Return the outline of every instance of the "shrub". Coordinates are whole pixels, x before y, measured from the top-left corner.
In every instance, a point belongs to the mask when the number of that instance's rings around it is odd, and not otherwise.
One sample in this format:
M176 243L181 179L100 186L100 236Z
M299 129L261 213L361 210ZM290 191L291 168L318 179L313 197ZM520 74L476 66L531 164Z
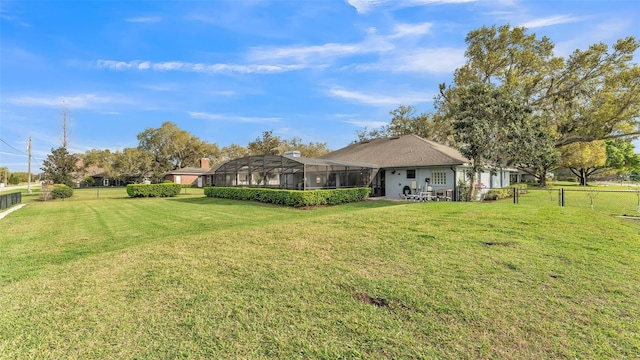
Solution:
M528 193L528 186L525 184L512 184L511 186L503 188L496 189L492 189L487 192L484 199L501 199L513 197L513 192L515 188L519 195Z
M462 179L460 179L458 183L459 192L461 201L471 201L471 197L470 199L471 194L470 187L468 183Z
M95 179L91 176L86 176L82 179L82 183L89 185L94 185L95 183Z
M17 185L21 182L20 181L19 177L13 174L9 175L8 184L13 185Z
M239 200L244 200L257 201L266 203L296 207L326 205L333 205L360 201L365 199L370 194L370 188L349 188L343 189L309 190L305 191L297 190L289 190L258 188L215 187L205 187L204 192L207 197L212 197Z
M54 184L51 189L51 190L50 194L53 199L63 198L62 199L71 197L73 194L73 189L70 187L64 184Z
M163 183L161 184L131 184L127 185L127 193L129 197L172 197L178 195L180 191L181 187L179 184L169 183Z

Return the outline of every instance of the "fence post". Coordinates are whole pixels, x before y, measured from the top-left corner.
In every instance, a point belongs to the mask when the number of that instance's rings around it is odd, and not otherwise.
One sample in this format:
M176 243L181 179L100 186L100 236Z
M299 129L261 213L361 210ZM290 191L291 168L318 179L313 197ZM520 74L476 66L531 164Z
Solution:
M558 205L561 206L562 206L562 198L561 200L562 193L562 189L558 189Z
M561 189L560 200L560 206L563 207L565 206L565 193L564 188Z
M513 202L514 204L518 204L518 194L517 189L515 186L513 189Z

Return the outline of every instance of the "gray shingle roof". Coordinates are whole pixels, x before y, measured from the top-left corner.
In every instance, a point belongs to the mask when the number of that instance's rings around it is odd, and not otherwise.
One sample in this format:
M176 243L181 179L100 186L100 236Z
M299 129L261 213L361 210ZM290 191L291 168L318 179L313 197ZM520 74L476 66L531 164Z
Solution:
M375 164L379 167L384 168L417 166L460 165L470 163L460 152L453 148L427 140L415 135L404 135L399 137L372 139L353 144L320 157L328 160Z
M215 166L210 170L205 173L208 174L214 174L217 170L226 165L235 163L241 166L250 163L254 165L267 166L267 165L272 167L282 163L284 159L288 166L293 162L306 165L329 166L361 167L364 168L377 168L375 164L335 160L328 159L314 158L297 157L273 155L256 155L230 160Z
M169 175L201 175L206 173L211 169L207 168L185 167L186 168L177 169L172 171L167 174Z

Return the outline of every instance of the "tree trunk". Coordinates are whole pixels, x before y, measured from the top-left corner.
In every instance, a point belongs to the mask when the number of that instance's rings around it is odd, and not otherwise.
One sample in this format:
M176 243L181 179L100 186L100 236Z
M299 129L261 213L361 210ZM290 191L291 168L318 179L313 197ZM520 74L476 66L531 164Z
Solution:
M539 180L539 186L542 188L546 188L547 184L546 175L542 176Z
M471 194L469 195L470 199L468 199L472 202L476 201L476 196L477 192L476 185L476 171L474 170L471 175L470 178L470 182L471 184L469 192Z
M582 186L587 186L587 172L586 170L582 168L578 169L573 168L569 168L570 171L577 177L578 177L579 184Z
M584 169L580 169L580 175L579 177L580 181L580 185L583 186L587 186L587 177L586 170Z

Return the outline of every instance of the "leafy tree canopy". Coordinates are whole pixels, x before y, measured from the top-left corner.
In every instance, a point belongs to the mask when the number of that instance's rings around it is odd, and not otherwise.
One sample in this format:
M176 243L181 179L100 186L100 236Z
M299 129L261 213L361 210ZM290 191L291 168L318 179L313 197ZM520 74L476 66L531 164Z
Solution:
M472 170L470 174L473 185L477 173L481 171L492 170L496 167L509 161L519 163L531 160L528 148L521 145L530 143L542 144L548 141L544 133L539 131L530 120L531 112L530 108L520 96L489 84L472 84L459 93L458 101L449 109L452 122L454 140L459 151L471 161ZM474 198L473 189L470 197Z
M53 149L44 161L41 169L44 173L45 179L55 184L64 184L72 187L75 185L74 174L78 169L76 165L79 159L77 155L69 153L65 147L60 147L56 149Z
M607 160L607 153L605 143L602 139L590 142L578 142L567 145L560 148L561 154L561 166L565 167L571 170L579 179L580 184L586 186L588 177L597 171L605 167Z
M553 55L554 44L546 37L539 38L534 34L528 34L525 28L506 25L480 28L469 33L466 39L468 46L466 53L467 63L455 71L453 85L440 85L440 93L435 102L440 116L434 118L440 123L438 127L442 137L450 137L452 129L449 107L454 106L461 92L471 84L491 84L521 95L533 109L535 117L554 137L556 147L579 142L636 136L640 134L640 67L632 62L634 52L640 47L640 43L633 37L618 40L612 47L602 43L594 44L586 50L576 50L566 59Z
M258 137L255 141L250 142L247 147L248 153L250 155L283 155L286 151L295 150L300 151L302 157L308 157L312 158L321 156L329 152L326 143L315 142L304 143L300 137L294 137L287 140L273 135L273 130L262 132L262 137Z
M178 128L177 125L171 122L164 122L160 128L149 128L145 130L137 136L139 143L138 149L148 154L152 160L151 163L151 170L156 180L162 178L164 174L172 170L190 166L198 166L201 158L205 157L210 159L215 163L220 156L220 151L217 144L212 144L205 142L186 131Z
M640 167L640 154L636 153L634 145L629 141L618 139L605 140L606 152L606 167L615 169L625 173L632 172Z

